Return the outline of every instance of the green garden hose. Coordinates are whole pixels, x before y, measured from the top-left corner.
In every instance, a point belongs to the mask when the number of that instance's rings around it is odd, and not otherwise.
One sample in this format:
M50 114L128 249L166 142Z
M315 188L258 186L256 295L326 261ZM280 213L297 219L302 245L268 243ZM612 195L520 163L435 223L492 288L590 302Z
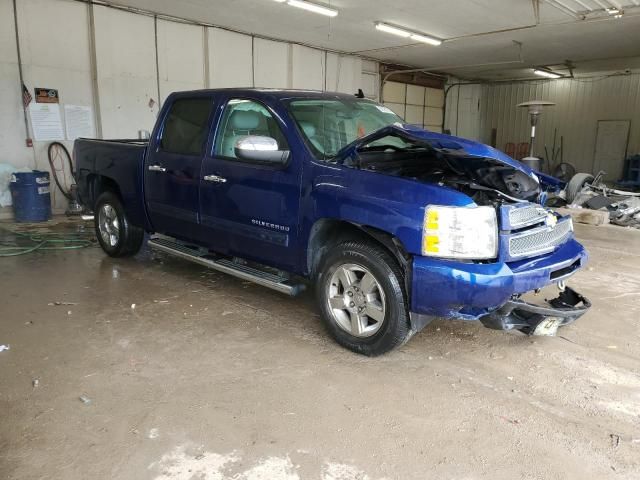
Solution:
M13 230L0 226L0 229L17 239L13 241L4 239L5 235L0 235L0 257L6 257L22 255L34 252L38 250L72 250L84 248L93 245L92 238L92 233L74 233L70 232L60 233L45 233L26 229L22 231Z

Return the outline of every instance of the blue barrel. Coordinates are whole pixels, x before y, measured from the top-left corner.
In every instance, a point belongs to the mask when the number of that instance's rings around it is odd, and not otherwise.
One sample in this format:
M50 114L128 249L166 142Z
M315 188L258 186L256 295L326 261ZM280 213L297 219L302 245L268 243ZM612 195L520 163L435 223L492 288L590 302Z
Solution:
M13 203L14 217L16 222L40 222L49 220L51 216L50 181L50 176L48 172L34 170L31 172L19 172L12 174L10 188Z

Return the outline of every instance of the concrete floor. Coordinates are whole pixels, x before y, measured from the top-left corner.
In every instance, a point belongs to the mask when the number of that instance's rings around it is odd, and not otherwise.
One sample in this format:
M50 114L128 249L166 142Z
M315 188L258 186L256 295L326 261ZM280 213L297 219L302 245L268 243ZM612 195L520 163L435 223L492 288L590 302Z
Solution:
M639 479L640 470L640 233L618 227L578 227L578 235L591 252L591 264L570 282L594 301L592 311L555 338L535 338L488 330L475 323L436 321L400 350L379 358L362 358L340 348L325 335L310 295L295 300L176 259L146 254L131 260L111 260L97 248L0 259L0 344L11 344L0 356L0 479L288 479L359 480L400 479ZM60 300L75 305L48 305ZM91 400L87 405L78 398L83 394Z

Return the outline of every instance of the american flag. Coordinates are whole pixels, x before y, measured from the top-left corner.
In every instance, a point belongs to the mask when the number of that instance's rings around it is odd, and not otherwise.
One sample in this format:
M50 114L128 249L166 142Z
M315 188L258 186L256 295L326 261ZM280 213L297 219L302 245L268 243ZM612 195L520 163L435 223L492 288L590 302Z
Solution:
M33 99L32 95L30 93L24 83L22 85L22 91L23 105L26 109Z

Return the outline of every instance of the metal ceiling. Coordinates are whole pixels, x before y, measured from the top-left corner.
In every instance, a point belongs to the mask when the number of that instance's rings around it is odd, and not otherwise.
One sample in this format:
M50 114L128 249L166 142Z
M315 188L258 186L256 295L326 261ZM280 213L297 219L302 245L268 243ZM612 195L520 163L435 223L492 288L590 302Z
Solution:
M301 43L338 51L354 53L386 62L441 71L466 78L489 79L529 77L533 66L563 65L569 59L576 65L576 74L588 73L599 67L609 71L637 68L640 55L640 0L449 0L445 2L433 0L397 0L393 3L364 0L324 0L326 4L339 11L338 17L330 18L304 11L270 0L110 0L108 2L232 29L246 33ZM413 42L374 30L375 21L384 21L443 39L444 43L438 47Z

